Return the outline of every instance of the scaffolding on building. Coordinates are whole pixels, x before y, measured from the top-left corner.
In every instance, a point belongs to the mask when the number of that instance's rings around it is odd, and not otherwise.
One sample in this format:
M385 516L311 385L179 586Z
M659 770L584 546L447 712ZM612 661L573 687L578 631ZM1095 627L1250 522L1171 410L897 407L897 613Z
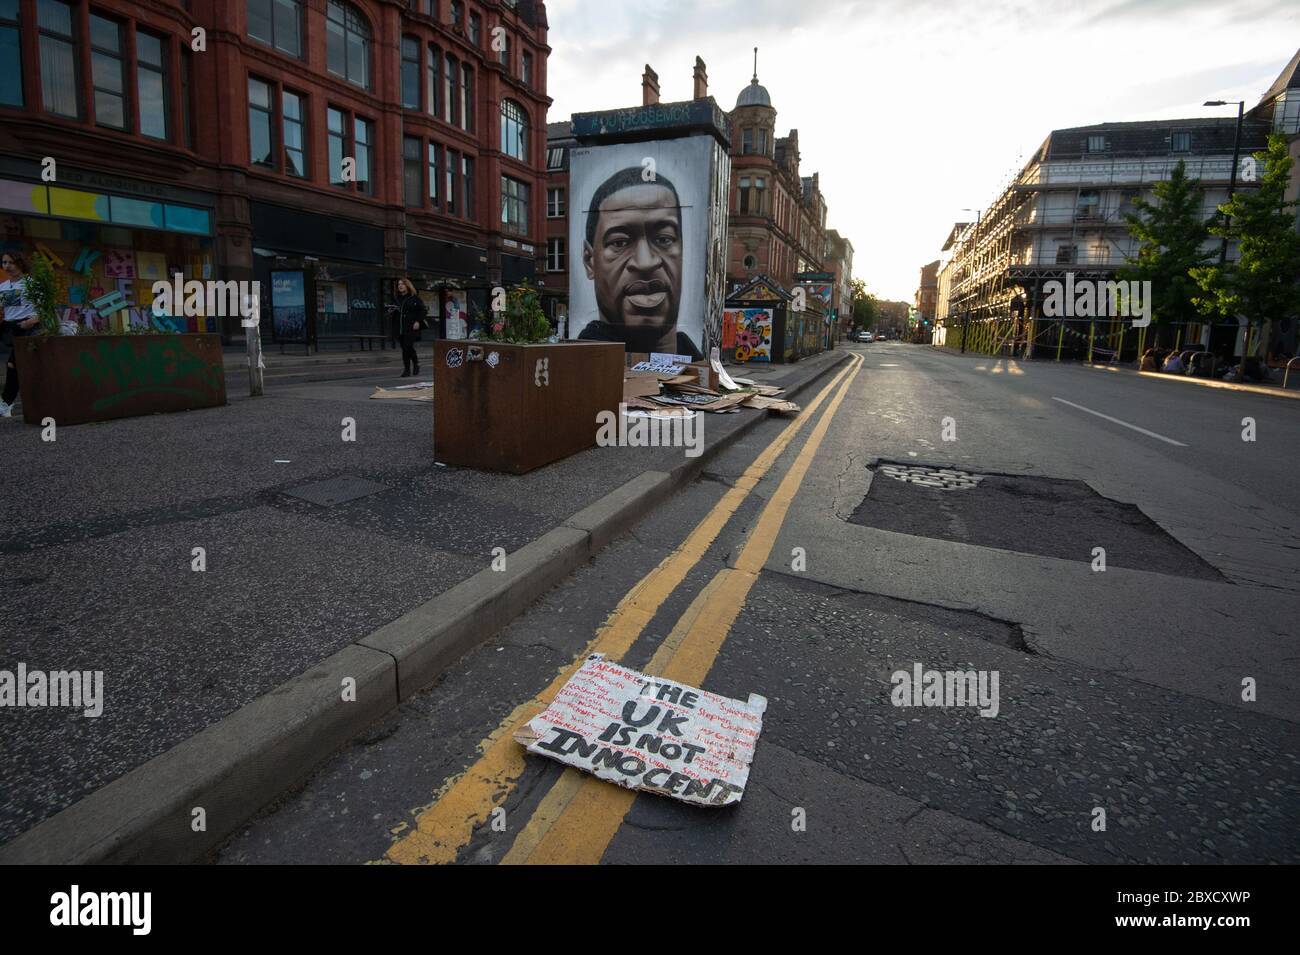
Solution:
M1208 187L1228 184L1233 161L1221 156L1171 156L1158 158L1101 158L1081 160L1032 160L1000 192L975 223L957 234L947 267L947 309L943 319L946 343L951 347L1031 357L1036 340L1044 338L1042 306L1045 282L1062 281L1072 272L1075 280L1110 281L1136 251L1126 219L1133 199L1170 176L1178 162L1184 163L1186 174ZM1086 346L1090 359L1099 342L1116 340L1119 322L1103 319L1090 325ZM1063 324L1051 344L1059 356L1067 333ZM1048 203L1050 193L1073 195L1073 202ZM1057 234L1055 250L1045 249L1048 233ZM1068 241L1058 238L1069 227Z

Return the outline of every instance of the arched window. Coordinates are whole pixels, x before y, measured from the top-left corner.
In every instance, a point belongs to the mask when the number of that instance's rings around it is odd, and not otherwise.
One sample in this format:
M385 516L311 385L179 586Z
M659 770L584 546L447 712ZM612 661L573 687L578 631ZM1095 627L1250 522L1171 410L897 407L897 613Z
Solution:
M503 100L501 104L501 151L513 158L526 161L527 153L527 115L519 104L512 100Z
M337 0L329 0L327 8L327 66L329 71L362 88L370 88L371 29L364 15L354 5Z

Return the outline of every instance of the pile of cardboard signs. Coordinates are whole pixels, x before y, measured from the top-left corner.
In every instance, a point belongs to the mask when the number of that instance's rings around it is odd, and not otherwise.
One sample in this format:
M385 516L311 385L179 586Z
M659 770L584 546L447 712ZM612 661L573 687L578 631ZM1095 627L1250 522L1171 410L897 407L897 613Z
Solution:
M687 356L629 355L624 384L624 404L629 410L683 414L693 410L715 413L733 413L745 408L781 413L798 413L799 405L780 397L784 390L775 386L758 384L748 379L731 378L716 358L706 362L691 362Z

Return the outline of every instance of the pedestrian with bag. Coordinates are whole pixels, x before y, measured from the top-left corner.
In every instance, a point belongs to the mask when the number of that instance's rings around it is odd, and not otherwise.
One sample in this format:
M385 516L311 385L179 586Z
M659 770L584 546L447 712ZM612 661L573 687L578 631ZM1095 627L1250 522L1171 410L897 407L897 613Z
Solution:
M5 252L0 258L0 267L3 277L0 281L0 306L3 312L3 334L10 342L3 392L0 396L0 417L11 417L13 404L19 395L19 381L16 366L17 338L36 333L40 319L28 293L28 267L22 256L14 252Z
M397 280L396 287L397 299L396 304L399 338L401 346L404 371L401 377L410 377L419 375L419 361L415 343L421 340L421 332L428 324L426 307L408 278L403 277Z

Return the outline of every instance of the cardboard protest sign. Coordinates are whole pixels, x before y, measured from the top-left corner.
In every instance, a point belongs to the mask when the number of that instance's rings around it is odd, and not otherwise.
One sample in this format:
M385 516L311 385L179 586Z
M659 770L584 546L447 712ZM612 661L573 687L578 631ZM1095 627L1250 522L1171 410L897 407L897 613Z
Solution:
M546 756L623 787L656 793L697 805L714 807L738 803L743 795L767 703L766 698L752 693L746 703L633 670L593 654L559 691L549 706L514 736L531 753Z

